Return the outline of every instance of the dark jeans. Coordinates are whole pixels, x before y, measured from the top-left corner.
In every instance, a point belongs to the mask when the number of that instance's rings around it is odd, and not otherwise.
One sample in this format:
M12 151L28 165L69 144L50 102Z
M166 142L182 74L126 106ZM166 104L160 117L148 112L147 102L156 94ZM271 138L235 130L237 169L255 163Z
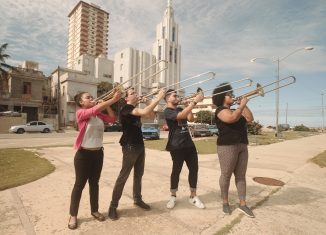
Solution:
M70 213L71 216L77 216L82 192L88 179L89 186L90 202L91 208L91 212L98 212L99 188L99 181L103 164L103 147L102 149L94 151L87 150L83 149L78 150L75 155L74 162L75 172L76 178L74 186L72 192L71 196Z
M198 175L198 157L197 153L196 148L187 148L185 149L175 150L170 152L172 158L173 164L173 165L170 182L171 184L170 192L175 192L178 190L179 178L183 165L184 161L189 169L188 180L191 192L196 191Z
M142 200L141 190L142 178L144 173L145 157L145 149L143 145L137 145L135 146L131 145L127 145L122 147L123 157L122 166L121 170L115 184L112 195L112 199L110 207L117 208L126 182L131 172L132 168L134 168L133 193L134 203Z

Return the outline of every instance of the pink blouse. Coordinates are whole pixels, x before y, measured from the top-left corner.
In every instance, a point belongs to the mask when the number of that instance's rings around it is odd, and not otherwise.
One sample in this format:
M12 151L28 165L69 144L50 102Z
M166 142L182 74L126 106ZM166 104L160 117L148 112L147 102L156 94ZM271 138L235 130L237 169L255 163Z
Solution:
M98 117L105 122L109 123L113 123L117 120L116 119L115 117L111 117L102 113L98 110L97 111L96 106L94 106L94 107L86 109L80 108L76 113L76 118L79 130L79 133L77 137L75 142L74 147L76 150L80 149L81 144L85 133L88 122L91 116L96 116Z

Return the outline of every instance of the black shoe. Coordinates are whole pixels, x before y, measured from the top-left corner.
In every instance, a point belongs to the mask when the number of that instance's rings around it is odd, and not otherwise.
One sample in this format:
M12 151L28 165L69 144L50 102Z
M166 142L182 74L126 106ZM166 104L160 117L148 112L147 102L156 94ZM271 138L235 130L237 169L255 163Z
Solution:
M251 210L251 209L246 206L247 205L241 206L239 205L238 209L247 216L251 218L255 218L255 216Z
M228 203L223 203L223 212L226 214L231 215L231 211L230 207Z
M77 218L76 221L74 223L70 223L70 221L72 217L71 215L68 222L68 228L72 230L75 230L77 228L78 224L77 223Z
M142 200L140 201L134 202L134 206L135 205L145 210L149 210L152 208L150 206L143 201Z
M112 220L118 220L119 219L118 215L117 210L116 208L110 207L108 213L108 217Z

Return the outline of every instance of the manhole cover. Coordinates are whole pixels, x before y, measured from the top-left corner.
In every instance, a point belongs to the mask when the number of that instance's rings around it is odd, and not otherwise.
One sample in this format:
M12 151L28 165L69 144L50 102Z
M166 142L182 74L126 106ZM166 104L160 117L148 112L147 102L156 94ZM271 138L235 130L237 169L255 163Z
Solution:
M254 177L253 180L258 183L271 186L283 186L285 183L279 180L273 179L274 178L262 177Z

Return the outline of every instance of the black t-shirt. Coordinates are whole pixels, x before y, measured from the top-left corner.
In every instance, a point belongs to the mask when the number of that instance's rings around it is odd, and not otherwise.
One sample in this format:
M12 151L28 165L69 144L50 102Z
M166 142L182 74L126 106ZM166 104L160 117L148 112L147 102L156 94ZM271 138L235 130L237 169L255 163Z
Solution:
M195 146L191 138L188 128L187 121L186 119L178 120L176 118L178 113L182 111L183 109L179 107L175 109L170 108L166 108L164 111L165 118L169 129L169 133L168 140L166 148L167 151L171 151L181 149L193 147L195 147Z
M120 114L120 122L122 125L122 131L123 133L119 142L122 146L129 144L130 145L144 145L143 137L141 127L142 125L140 116L135 116L131 114L132 111L135 107L133 105L127 104L121 109Z
M230 145L242 143L244 144L248 144L247 126L247 122L243 115L241 116L239 120L237 122L229 124L222 121L217 117L217 114L224 109L228 109L225 107L218 107L215 112L215 117L216 125L219 131L219 135L217 139L217 145Z

